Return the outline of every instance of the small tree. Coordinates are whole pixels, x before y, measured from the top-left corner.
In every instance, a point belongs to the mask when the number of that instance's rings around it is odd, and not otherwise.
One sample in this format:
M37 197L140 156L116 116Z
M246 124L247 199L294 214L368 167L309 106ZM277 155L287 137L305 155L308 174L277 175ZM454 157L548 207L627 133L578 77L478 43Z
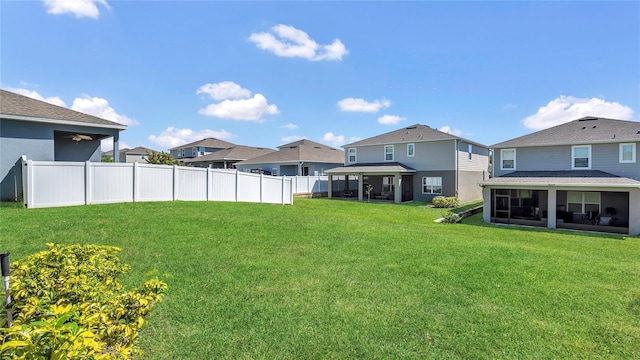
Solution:
M370 201L370 197L372 192L374 188L371 184L367 184L365 188L365 192L367 195L368 201Z
M158 152L150 151L145 159L147 163L152 164L169 165L188 166L183 162L178 160L172 157L171 154L163 152Z
M110 156L112 155L104 154L101 157L101 162L110 163L112 163L113 162L113 158Z

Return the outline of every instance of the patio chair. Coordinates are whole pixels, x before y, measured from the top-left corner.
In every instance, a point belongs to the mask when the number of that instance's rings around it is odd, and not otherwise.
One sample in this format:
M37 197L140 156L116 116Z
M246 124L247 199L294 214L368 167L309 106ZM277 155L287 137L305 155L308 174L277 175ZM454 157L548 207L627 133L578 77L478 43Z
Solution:
M594 211L588 211L588 212L582 215L584 224L594 225L598 224L599 220L599 216L598 212Z

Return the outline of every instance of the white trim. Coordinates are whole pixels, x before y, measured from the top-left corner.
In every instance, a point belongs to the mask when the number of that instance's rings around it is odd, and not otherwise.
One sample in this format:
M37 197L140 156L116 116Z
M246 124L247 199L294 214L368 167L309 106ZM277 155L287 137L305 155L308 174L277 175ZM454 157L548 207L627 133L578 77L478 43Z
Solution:
M573 145L571 148L571 169L574 170L590 170L592 167L592 150L591 145ZM588 150L588 154L587 156L588 162L587 167L576 167L575 164L575 149L578 148L585 148L585 146Z
M18 120L34 122L54 124L65 125L83 126L87 127L104 128L113 129L124 130L128 127L125 125L114 123L113 125L88 122L75 121L69 120L63 120L47 118L41 118L26 116L15 115L5 114L0 114L0 118L10 120Z
M619 146L619 163L636 163L636 143L620 143ZM623 147L628 145L631 145L632 149L631 151L632 155L632 159L630 160L624 160L623 157Z
M394 145L392 144L388 144L383 146L383 150L384 154L383 153L383 158L385 162L390 161L394 161L394 157L395 157L394 153L395 153ZM391 147L391 160L387 159L387 148Z
M408 143L407 146L407 157L415 157L415 143ZM411 147L413 151L413 152L411 155L409 152L409 148Z
M496 188L509 187L529 187L533 186L542 187L554 187L558 188L567 187L600 188L635 188L640 189L640 185L630 184L621 184L599 183L591 183L587 184L583 183L540 183L530 182L526 183L518 182L491 183L481 182L477 184L482 187Z
M421 182L421 190L422 194L427 194L442 195L443 193L442 177L424 176L423 175ZM425 179L439 179L439 185L435 184L425 184ZM438 186L440 187L440 191L439 193L433 192L433 188L434 186ZM430 192L425 192L425 186L430 186Z
M517 150L514 148L510 148L506 149L500 149L500 170L511 170L515 171L517 168L516 162L517 156ZM502 153L506 151L513 151L513 168L504 168L503 165L504 157ZM495 158L495 152L494 154L494 160Z
M347 149L347 162L350 163L357 163L357 148L353 147ZM350 151L353 150L354 152L354 161L351 161L351 156Z

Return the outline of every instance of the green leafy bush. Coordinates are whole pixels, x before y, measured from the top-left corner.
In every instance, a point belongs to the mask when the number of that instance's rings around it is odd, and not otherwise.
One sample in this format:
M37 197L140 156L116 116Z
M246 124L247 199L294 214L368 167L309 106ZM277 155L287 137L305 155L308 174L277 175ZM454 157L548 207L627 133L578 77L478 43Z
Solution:
M167 284L157 279L146 281L140 289L124 291L117 277L128 271L130 266L121 263L115 254L121 250L115 247L88 245L62 246L48 243L49 249L12 264L11 286L12 302L10 306L14 321L12 327L7 328L7 318L0 319L0 354L2 359L128 359L139 352L136 346L137 335L144 322L144 316L148 314L152 306L161 300L167 289Z
M459 215L455 213L444 213L443 216L441 223L459 223L462 219L463 218Z
M432 205L437 208L453 208L458 207L462 204L461 203L457 197L435 197L432 201Z

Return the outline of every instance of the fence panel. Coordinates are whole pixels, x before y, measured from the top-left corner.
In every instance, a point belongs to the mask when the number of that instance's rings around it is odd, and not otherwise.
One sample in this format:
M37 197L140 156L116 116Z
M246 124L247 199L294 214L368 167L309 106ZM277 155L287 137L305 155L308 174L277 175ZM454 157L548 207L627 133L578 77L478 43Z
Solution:
M237 189L236 178L237 177L236 172L223 171L217 170L210 170L210 176L209 180L211 183L211 187L212 191L210 195L210 200L217 201L236 201L236 193Z
M138 194L136 201L169 201L173 200L174 186L174 177L173 166L169 166L145 164L137 164L138 170L136 183Z
M177 179L177 196L176 200L207 201L207 168L176 167L177 172L178 170Z
M79 205L85 204L85 164L73 162L48 162L30 161L30 167L31 173L28 177L32 182L30 196L30 202L29 207L45 207Z
M262 183L261 179L263 175L239 172L238 175L237 185L238 187L238 196L237 201L246 202L261 202Z
M130 202L134 201L134 186L133 182L134 170L134 163L90 163L91 179L91 187L90 191L91 197L89 202L97 204L104 203L109 203Z
M262 198L262 202L271 203L280 203L283 201L282 196L282 191L284 178L280 177L274 177L266 176L263 177Z

